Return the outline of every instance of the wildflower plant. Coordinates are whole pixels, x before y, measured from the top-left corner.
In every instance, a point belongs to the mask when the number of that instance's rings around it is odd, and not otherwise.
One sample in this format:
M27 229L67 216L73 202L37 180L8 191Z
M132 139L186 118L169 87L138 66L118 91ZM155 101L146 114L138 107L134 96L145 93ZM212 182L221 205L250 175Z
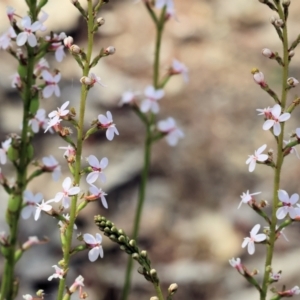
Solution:
M0 240L2 254L5 260L0 293L0 300L11 300L18 297L18 283L15 279L15 265L31 246L50 242L46 239L40 240L36 237L30 237L22 245L18 240L18 231L21 217L25 220L32 218L37 222L42 217L56 218L58 222L62 257L53 267L55 272L47 277L49 281L58 280L57 300L69 300L76 291L81 299L87 298L87 294L84 290L84 279L80 274L75 278L69 279L70 264L72 256L81 251L86 251L88 259L92 262L104 257L103 238L100 232L77 234L77 245L73 245L74 231L78 229L75 221L87 205L92 205L97 200L101 201L104 208L108 209L107 193L99 186L99 182L104 183L107 179L104 172L110 161L105 157L91 154L86 158L82 157L85 142L94 134L100 130L105 131L107 141L113 141L120 134L110 111L99 113L89 125L85 119L86 101L91 88L100 89L106 86L92 70L102 59L114 54L116 50L113 46L103 48L93 57L94 36L105 22L99 13L103 5L107 4L109 0L87 0L87 9L83 8L78 0L71 1L74 7L79 11L86 23L87 31L87 46L83 47L75 44L73 37L67 36L64 32L54 33L46 28L47 13L43 10L48 0L25 0L29 11L23 16L12 7L7 7L7 16L11 26L0 38L0 48L10 53L17 60L17 71L12 79L12 87L18 91L23 104L23 115L20 133L12 133L1 143L0 154L0 162L3 166L10 162L15 170L16 182L10 183L5 176L5 172L0 171L0 182L8 195L8 204L6 212L6 219L9 230L7 234L2 232ZM172 76L182 74L186 82L188 80L187 69L182 63L175 59L166 73L160 76L160 50L164 26L175 14L173 0L142 1L156 27L155 54L154 58L152 83L145 87L144 96L137 92L125 92L120 103L130 105L145 126L144 163L132 235L131 239L104 217L95 217L96 224L101 231L130 255L127 268L122 299L128 299L132 268L132 258L138 261L142 268L140 272L148 281L152 282L159 300L164 299L156 271L152 267L146 251L140 251L137 244L141 215L145 199L152 147L153 143L165 137L169 146L175 146L184 135L172 117L158 121L156 116L160 110L159 103L165 94L164 87ZM59 63L68 55L72 55L82 74L80 79L81 87L79 108L72 107L72 99L67 99L61 106L53 104L53 110L47 113L42 107L44 99L61 96L60 81L63 75L59 70L52 70L46 59L51 53ZM35 157L36 152L32 144L35 135L40 132L59 138L64 142L59 149L64 151L63 155L70 174L61 179L61 167L54 155L50 154L39 160ZM45 173L51 173L53 180L61 181L61 188L53 193L52 198L46 200L40 192L35 194L27 188L30 182ZM167 299L171 300L177 289L177 284L171 284L168 290ZM27 294L22 299L44 299L44 291L37 291L37 298ZM85 189L82 178L89 187ZM70 54L65 53L66 48Z
M277 34L282 46L281 54L266 48L262 49L262 55L278 64L281 71L282 80L281 89L281 95L278 95L268 84L263 73L256 68L252 70L253 78L255 82L270 96L274 104L263 109L257 109L259 115L264 116L264 122L262 125L262 129L269 132L274 138L276 149L273 154L273 150L263 153L267 148L266 144L258 148L245 162L249 165L249 172L253 172L256 168L269 167L273 170L273 188L271 204L271 213L269 215L268 202L264 200L260 201L255 200L261 192L249 193L249 190L241 195L241 201L238 207L239 209L243 203L246 204L251 208L263 219L261 224L256 224L250 232L250 236L245 238L241 245L242 248L247 248L249 255L254 255L256 247L265 247L266 255L261 283L256 277L258 271L249 272L246 267L239 258L229 260L230 265L236 269L241 275L257 289L260 300L270 299L275 300L300 294L300 290L298 286L288 288L283 284L280 290L272 284L276 282L281 282L282 275L282 271L274 272L273 267L273 258L276 242L281 235L284 236L282 231L291 224L300 220L300 213L298 201L300 196L296 193L290 196L284 189L281 182L281 176L283 164L286 157L292 153L297 153L295 146L300 143L299 133L300 129L294 129L294 133L291 134L288 141L284 140L286 133L286 123L291 117L294 110L300 103L300 97L295 97L290 101L288 96L292 89L298 84L298 80L290 76L290 70L289 66L292 61L296 48L300 42L299 35L291 44L288 39L288 19L291 2L290 0L258 0L263 4L268 6L275 15L270 20ZM269 289L274 295L268 294ZM261 229L263 225L265 229Z

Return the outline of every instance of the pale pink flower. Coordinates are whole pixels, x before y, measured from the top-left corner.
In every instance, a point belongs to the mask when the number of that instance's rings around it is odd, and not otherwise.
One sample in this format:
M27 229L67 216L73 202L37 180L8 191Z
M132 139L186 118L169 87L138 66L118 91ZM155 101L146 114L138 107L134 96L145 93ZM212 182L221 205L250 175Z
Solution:
M262 192L258 192L250 194L249 195L249 191L248 189L246 193L242 192L244 193L239 197L241 197L241 201L238 207L238 209L240 208L243 203L247 203L253 199L252 195L253 197L253 195L257 195L261 193Z
M256 83L263 87L265 87L267 85L264 78L264 74L261 72L256 72L253 74L253 78Z
M271 110L271 115L272 113L271 119L266 120L263 125L263 129L266 130L268 130L273 127L273 132L275 136L279 136L281 132L281 127L280 122L282 122L287 121L290 117L290 113L285 113L281 114L281 107L279 104L275 104L273 108Z
M271 280L276 282L280 280L281 276L281 273L277 272L279 273L276 273L270 272L270 278Z
M27 190L25 190L23 194L23 198L26 205L22 210L21 213L21 215L23 219L27 219L32 215L35 213L36 208L36 204L42 201L43 197L44 196L40 193L38 193L34 195L31 191Z
M52 127L56 127L60 125L60 122L63 120L56 117L52 118L54 119L49 119L47 125L47 126L44 132L45 133L49 130L51 132L53 132Z
M58 81L59 82L61 78L61 74L59 73L55 74L54 76L47 70L43 70L41 74L42 74L43 80L45 81L46 85L43 90L42 92L44 98L48 98L52 96L53 92L58 98L60 95L60 89L58 85Z
M263 115L266 117L264 118L270 119L272 116L271 110L272 111L271 107L266 107L268 108L261 109L257 109L255 110L259 112L258 115Z
M24 243L23 242L22 248L23 250L27 250L28 249L34 245L36 245L44 243L44 241L40 241L37 236L32 236L27 238L29 239Z
M64 38L63 42L66 47L69 48L72 46L73 42L74 42L73 37L69 36L66 36L68 37Z
M65 223L64 222L60 220L58 223L58 225L60 228L64 227ZM67 220L69 221L70 217L70 215L68 214L63 214L63 217ZM73 229L76 230L77 230L77 226L78 225L74 224Z
M46 171L51 172L52 172L52 176L55 181L57 181L59 178L61 174L61 168L59 164L55 158L51 155L48 157L44 157L43 156L42 161L44 165L43 167Z
M11 39L13 39L17 36L13 28L14 27L10 27L4 34L0 36L0 49L6 50L7 49L11 46Z
M34 73L36 76L40 74L43 70L47 70L49 69L49 65L46 59L45 58L41 58L36 65L34 69Z
M287 83L290 87L294 87L298 85L299 83L299 82L296 78L292 77L291 77L287 79Z
M107 195L102 189L97 187L93 185L91 185L89 189L90 195L85 197L88 200L95 200L99 198L100 198L103 206L104 206L107 210L108 206L105 196Z
M51 266L55 269L55 273L52 275L48 277L48 281L51 281L53 278L57 278L62 279L64 275L63 269L60 268L56 265Z
M93 262L100 256L102 259L104 254L103 252L103 249L101 244L102 240L102 236L98 233L97 232L95 237L92 235L87 233L83 235L83 239L86 244L91 248L93 248L89 251L88 256L90 261Z
M68 115L70 110L66 109L70 102L69 101L65 101L67 102L63 103L61 107L56 110L53 111L48 114L48 117L51 119L55 118L60 119L60 118Z
M49 121L46 117L46 113L44 109L38 109L34 118L29 121L29 125L34 133L38 133L40 128L44 129L45 131L47 128L47 124ZM52 128L51 130L50 128L50 132L53 132Z
M38 20L41 24L41 28L38 30L45 31L47 29L45 25L43 23L47 20L49 16L46 12L42 10L39 15L38 18Z
M81 83L91 87L96 83L100 84L101 86L105 87L105 86L102 82L100 77L96 76L94 73L89 73L89 74L88 78L87 76L83 76L80 80Z
M298 152L296 148L297 147L290 147L289 153L294 154L296 155L299 160L300 158ZM286 145L290 143L291 141L292 140L286 141L287 140L283 140L284 144Z
M162 89L156 90L155 89L153 86L147 86L144 92L144 93L146 97L142 102L141 105L141 111L144 113L148 112L150 110L155 114L157 114L159 111L159 106L157 102L159 100L164 96L164 92Z
M37 45L37 41L36 37L34 33L35 32L40 29L41 29L43 25L38 21L33 22L35 23L30 23L32 22L30 17L29 16L25 16L21 21L21 27L25 28L24 29L24 31L19 33L17 37L16 42L19 47L24 45L27 41L31 47L35 47Z
M179 139L183 138L184 137L184 133L178 128L174 119L170 117L168 119L160 121L157 124L158 130L162 132L162 133L166 133L166 138L167 142L170 146L174 146L177 145Z
M239 273L244 274L243 264L242 266L241 261L241 259L239 258L233 258L229 260L230 265L238 271Z
M114 123L113 122L112 115L110 111L106 111L106 116L101 114L99 115L98 116L98 120L102 128L106 128L106 136L109 141L112 141L114 137L115 133L117 135L119 135L119 133Z
M13 7L9 6L7 6L6 11L6 13L8 17L10 22L11 22L13 21L15 9Z
M94 155L90 155L87 159L87 160L93 171L90 173L88 175L86 179L86 180L88 184L92 184L99 178L104 184L106 180L106 177L103 171L107 166L108 164L108 160L106 157L102 158L100 162L99 161Z
M259 234L258 235L258 230L259 232L261 226L260 224L256 224L252 229L250 232L250 237L248 237L244 238L244 240L242 244L242 248L246 248L244 247L248 246L248 252L250 255L254 254L255 250L255 242L260 242L265 240L266 238L266 234L263 233Z
M284 295L287 296L299 295L300 293L300 288L298 286L294 286L292 289L285 291L284 290Z
M64 154L63 155L65 158L70 159L75 157L76 155L76 150L71 146L69 145L65 147L59 147L59 149L61 149L65 150Z
M171 73L174 74L182 74L184 81L187 82L189 81L188 73L188 69L187 68L184 64L179 61L175 59L173 59L173 61L171 69Z
M72 181L70 177L66 177L63 182L62 184L63 190L62 192L58 192L53 200L56 202L58 202L62 200L62 205L64 208L68 208L70 205L70 198L68 197L76 195L80 192L80 188L77 186L72 186Z
M63 59L65 55L64 49L64 45L61 44L61 42L55 42L57 43L52 43L50 49L54 51L55 51L55 57L58 62L61 62Z
M156 8L161 9L165 6L166 6L166 11L167 15L171 16L171 17L175 15L174 3L173 0L156 0L155 5Z
M27 294L22 296L24 298L22 299L29 300L33 300L34 299L30 294Z
M283 206L278 208L276 212L276 218L280 220L285 218L288 213L291 219L294 219L297 215L297 208L294 207L293 204L294 205L298 202L299 198L299 195L296 193L294 193L290 198L288 194L285 190L278 190L278 197L281 202L282 202Z
M81 293L81 288L84 287L84 279L80 274L75 280L74 282L69 289L70 291L70 292L74 293L77 289L79 287Z
M266 48L262 49L262 55L268 58L272 58L276 55L270 50L271 49Z
M256 164L257 161L262 162L266 161L268 159L268 155L266 154L262 154L262 152L266 149L267 145L265 144L259 148L256 151L255 149L254 155L249 155L249 157L246 161L246 164L249 164L249 172L253 172L255 168Z
M47 212L51 210L52 210L52 206L48 203L52 203L53 201L54 200L49 200L45 202L44 203L44 199L43 199L41 204L37 203L36 204L36 208L37 206L35 213L34 219L36 222L39 218L41 213L41 211L45 211Z
M12 140L10 137L9 139L8 139L1 143L2 147L1 149L0 147L0 163L2 164L6 164L7 160L7 152L11 144Z
M122 97L119 103L119 106L121 106L125 104L127 104L134 103L136 100L136 96L140 93L138 92L127 91L122 94Z
M22 82L19 74L17 73L16 73L11 76L12 80L11 85L12 88L21 88L22 86Z

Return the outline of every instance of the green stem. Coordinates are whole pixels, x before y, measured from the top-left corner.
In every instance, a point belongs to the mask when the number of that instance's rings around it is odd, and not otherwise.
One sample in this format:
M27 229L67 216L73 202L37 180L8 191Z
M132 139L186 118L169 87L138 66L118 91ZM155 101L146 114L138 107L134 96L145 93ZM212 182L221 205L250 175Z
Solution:
M32 87L34 83L33 74L35 57L33 49L29 46L27 46L28 59L27 64L26 77L24 85L25 89L22 96L23 100L23 116L22 125L21 142L19 150L19 155L20 159L16 168L17 172L17 186L10 196L6 213L6 219L9 226L9 240L8 247L5 247L5 263L3 277L1 287L1 293L0 300L10 300L14 299L17 288L17 284L14 280L14 269L16 262L15 257L15 253L17 242L18 225L23 199L23 193L26 187L27 179L27 165L28 167L27 149L29 144L27 132L28 132L28 125L30 110L30 105L32 97Z
M278 138L277 149L277 158L275 172L274 177L273 198L272 213L270 231L269 239L269 243L267 246L267 253L266 257L264 274L261 293L260 294L260 299L264 300L266 299L269 282L269 276L271 268L274 249L276 237L276 224L277 220L276 215L276 211L278 207L278 191L280 187L280 180L281 170L283 162L283 148L284 126L284 121L281 125L281 133ZM287 29L286 22L283 28L283 60L284 62L282 78L282 85L281 106L283 110L285 109L287 96L287 82L289 67L288 39ZM276 4L280 18L284 19L284 14L280 3L276 3Z
M59 281L58 295L57 299L59 300L63 299L63 296L66 284L66 277L69 266L70 259L71 255L71 247L75 220L76 218L76 209L78 197L77 195L72 197L70 211L70 215L69 224L67 228L66 233L64 237L62 237L63 259L63 268L66 275ZM81 90L81 96L77 137L76 155L75 168L74 180L75 184L79 186L81 177L80 173L81 169L81 158L82 154L84 131L83 133L84 125L84 121L86 104L86 100L88 92L88 88L84 85L82 85ZM88 29L88 44L86 60L84 64L83 76L88 76L90 69L89 65L90 65L93 46L93 37L94 35L93 30L94 24L93 7L92 0L88 0L88 19L87 23Z
M134 240L136 240L138 236L139 229L145 196L149 170L150 165L151 149L152 140L151 133L151 128L155 122L155 118L152 113L149 122L144 122L146 126L146 136L144 150L144 163L141 182L139 190L139 194L138 205L136 209L135 216L133 231L132 235ZM162 35L165 21L165 17L166 5L162 10L159 20L153 18L154 17L150 14L155 23L156 27L155 57L153 67L153 85L155 89L159 89L159 73L160 55L161 43ZM129 256L125 276L125 280L121 297L122 300L127 300L129 295L133 262L133 259Z
M164 300L164 298L159 284L154 284L154 287L156 291L156 294L159 300Z

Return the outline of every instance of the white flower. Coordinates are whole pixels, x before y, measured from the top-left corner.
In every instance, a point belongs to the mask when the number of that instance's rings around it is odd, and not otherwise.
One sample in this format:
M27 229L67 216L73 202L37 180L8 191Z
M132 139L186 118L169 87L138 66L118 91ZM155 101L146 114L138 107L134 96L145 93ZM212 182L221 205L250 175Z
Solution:
M62 200L62 205L64 208L68 208L70 204L70 200L69 196L73 196L78 194L80 192L80 188L77 186L72 186L72 181L70 177L66 177L62 183L63 191L61 192L56 193L55 197L53 200L56 202L60 202L58 201Z
M6 11L6 13L8 17L10 22L14 21L13 20L15 9L13 7L9 6L7 6Z
M61 169L59 164L55 158L51 155L48 157L44 157L43 156L42 161L44 165L44 169L49 172L52 172L52 176L53 180L57 181L59 178L61 174Z
M14 88L21 88L22 86L22 82L19 74L17 73L16 73L11 76L10 77L12 78L11 87Z
M23 219L27 219L32 215L30 214L34 214L36 208L36 204L40 202L43 198L43 196L41 193L37 193L35 196L31 191L25 190L23 194L23 196L26 206L22 209L21 214L21 215Z
M84 242L90 247L93 248L89 251L88 256L90 261L93 262L100 256L102 259L104 254L103 252L103 249L101 244L102 240L102 236L98 233L97 232L95 237L92 235L87 233L83 235Z
M67 101L59 108L56 109L58 110L55 110L49 113L48 116L51 120L52 119L56 118L57 120L64 116L68 115L69 111L70 110L66 109L70 102L68 101Z
M106 177L104 173L102 171L106 168L108 164L108 160L106 157L102 158L100 162L99 161L94 155L90 155L87 159L88 162L91 167L92 167L93 171L90 173L88 175L86 179L86 180L88 184L92 184L99 178L104 184L106 180Z
M297 216L298 212L297 214L298 209L293 206L294 205L298 202L299 198L299 194L295 193L289 198L289 197L288 193L284 190L278 190L278 197L281 202L282 202L283 206L278 208L276 212L276 218L280 220L285 218L288 213L291 219L293 219Z
M179 61L175 59L173 59L172 67L171 70L172 74L182 74L184 81L187 82L189 81L188 73L188 69L187 68L184 64Z
M164 96L164 92L162 89L156 90L155 89L153 86L147 86L144 92L144 93L146 97L142 102L141 105L141 111L144 113L148 112L150 110L155 114L157 114L159 111L159 106L157 102L159 100Z
M271 114L272 108L270 107L266 107L268 108L261 109L257 109L255 110L259 112L258 115L263 115L268 119L270 119L272 116L272 112Z
M62 155L69 160L73 159L76 155L76 151L72 146L68 145L67 147L59 147L59 149L61 149L65 150L64 154Z
M113 122L112 115L110 111L107 111L106 116L101 114L99 115L98 116L98 120L102 128L106 128L106 136L109 141L113 140L115 134L118 135L119 135L119 133Z
M14 27L10 27L4 34L0 36L0 49L1 49L5 50L11 46L11 39L15 38L16 36L16 34L13 28Z
M44 98L48 98L52 96L53 92L57 97L60 97L60 89L58 85L58 81L59 82L61 78L61 74L59 73L55 74L54 76L47 70L43 70L41 74L42 74L43 80L45 81L46 85L44 88L42 92Z
M22 296L24 298L22 299L29 300L33 300L34 299L30 294L27 294Z
M248 252L250 255L254 254L255 250L255 242L260 242L265 240L266 238L266 234L263 233L259 234L258 233L259 230L261 226L260 224L256 224L252 229L250 232L250 237L248 237L244 238L244 240L242 244L242 248L245 248L248 244Z
M53 200L49 200L45 202L44 203L44 199L43 199L41 204L37 203L36 204L36 208L37 206L34 218L36 222L39 219L41 211L46 211L46 212L51 210L52 208L52 206L48 204L54 201Z
M107 210L108 206L105 196L107 195L102 189L97 187L93 185L91 185L89 189L90 193L90 195L85 197L88 200L95 200L99 198L100 198L103 206L104 206Z
M74 293L76 291L78 287L81 288L84 286L84 279L80 274L75 280L74 282L69 289L70 291L70 292ZM80 294L80 291L79 292Z
M36 65L34 69L34 73L36 76L40 74L43 70L47 70L49 69L49 65L46 59L45 58L41 58Z
M287 121L290 117L290 113L285 113L281 114L281 107L279 104L275 104L273 108L271 110L271 115L272 113L271 119L266 120L263 125L263 129L266 130L268 130L273 127L273 132L275 136L279 136L281 132L281 127L280 122L282 122Z
M6 155L9 148L11 144L12 140L10 137L9 139L8 139L1 143L2 147L1 149L0 147L0 163L2 164L6 164L7 159L7 155Z
M29 126L31 126L32 130L34 133L38 133L40 128L44 129L45 131L47 128L47 124L49 121L46 117L46 113L44 109L38 109L38 110L36 113L36 114L33 119L29 120ZM48 128L50 132L52 132L54 131L50 128Z
M56 265L51 266L55 269L55 273L52 275L48 277L48 281L50 281L54 278L57 278L62 279L64 274L63 269L60 268Z
M164 120L158 122L157 126L159 131L160 131L167 134L166 137L166 139L168 143L170 146L174 146L177 145L179 139L184 137L184 133L178 128L174 119L170 117L168 119Z
M239 273L244 274L243 265L241 264L241 260L240 258L234 259L236 258L233 258L229 260L230 265L234 268L238 270Z
M123 106L121 105L127 104L134 103L136 99L136 96L140 93L138 92L127 91L122 94L122 97L119 103L119 106Z
M58 223L58 225L60 228L64 227L64 222L60 220ZM68 214L63 214L63 217L67 220L69 221L70 217L70 215ZM77 230L77 226L78 225L74 224L73 229L76 230Z
M53 131L52 127L56 127L60 126L60 121L61 123L62 119L55 117L53 119L49 119L47 125L47 126L44 132L45 133L49 130L50 132L54 132Z
M267 145L265 144L259 148L256 151L255 149L254 155L249 155L249 157L246 161L246 164L249 164L249 172L253 172L255 168L256 164L256 161L262 162L267 160L268 159L268 155L266 154L260 154L266 149Z
M30 17L29 16L25 16L21 21L21 25L24 29L24 31L19 33L17 37L16 42L19 47L24 45L27 41L31 47L35 47L37 45L37 41L36 37L34 33L35 32L40 29L43 25L39 21L35 21L32 25L31 22L32 22Z
M239 197L241 197L241 201L238 207L238 209L241 207L242 203L247 203L254 198L252 198L253 195L257 195L261 193L262 192L258 192L250 194L249 195L249 191L248 189L246 193L242 192L244 193Z

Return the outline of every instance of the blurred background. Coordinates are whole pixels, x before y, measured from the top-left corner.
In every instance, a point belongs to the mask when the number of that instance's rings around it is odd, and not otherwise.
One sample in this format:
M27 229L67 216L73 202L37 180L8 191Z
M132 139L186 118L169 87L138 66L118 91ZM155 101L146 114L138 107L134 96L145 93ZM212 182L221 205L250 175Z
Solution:
M237 211L241 193L262 191L257 199L271 201L273 173L271 169L258 165L254 173L249 173L245 161L257 148L266 143L270 149L276 146L270 133L262 130L263 119L255 109L274 105L273 100L254 83L250 72L253 67L260 68L272 88L279 93L281 79L280 66L260 54L263 47L282 53L280 43L268 19L275 13L257 1L241 0L174 0L177 15L166 24L163 39L160 71L162 76L175 58L185 63L189 70L190 81L186 85L180 75L172 77L167 85L158 120L173 116L186 135L173 149L162 139L153 148L151 167L139 239L140 247L148 251L153 267L157 270L165 292L171 283L175 282L180 286L174 299L204 299L217 300L258 299L258 293L227 263L231 257L240 257L249 270L259 269L258 280L263 272L265 246L258 245L252 257L240 245L255 224L267 225L245 204ZM99 14L106 19L96 38L95 54L103 47L116 46L115 55L102 59L94 71L108 87L95 86L89 93L86 126L100 114L111 110L120 135L111 142L107 141L104 133L99 133L87 141L84 151L84 158L91 154L109 159L109 167L105 170L108 180L102 187L106 191L109 208L105 211L100 202L89 205L80 216L77 223L79 233L98 233L93 221L94 214L102 214L130 234L135 211L143 156L144 127L130 108L118 106L122 93L129 89L141 91L152 82L152 67L154 55L154 27L142 1L136 3L130 0L111 0ZM29 236L50 237L51 243L32 248L18 264L17 273L21 280L20 295L44 289L47 295L45 299L55 299L56 281L46 281L53 272L51 266L57 264L61 257L59 234L56 220L43 215L37 223L32 219L21 222L20 241L24 242ZM80 273L85 279L85 286L90 299L105 300L119 299L128 257L116 245L104 238L104 258L92 263L88 261L87 251L74 256L68 278L70 285ZM17 63L6 53L2 51L0 74L0 138L2 142L10 132L19 132L21 116L21 104L18 94L11 87L11 77L16 71ZM86 27L78 12L69 1L51 0L44 10L50 15L45 24L48 30L73 36L76 44L84 48L86 44ZM275 286L280 290L283 283L289 288L299 283L299 266L295 262L299 260L299 225L294 223L285 232L290 242L279 238L274 259L274 272L284 270L281 282ZM69 175L60 146L67 145L55 135L39 133L35 140L37 160L52 154L61 162L63 174L59 182L53 182L50 174L43 175L29 186L34 193L42 192L46 200L54 197L65 177ZM81 73L76 63L67 52L63 62L58 64L50 54L46 59L62 73L61 89L62 97L41 100L41 107L50 112L68 100L74 108L78 107ZM281 188L291 194L299 191L299 161L295 155L286 157ZM153 286L135 271L139 265L135 265L130 300L147 299L154 295ZM4 32L8 27L5 9L7 5L13 6L22 17L27 12L22 0L1 0L0 32ZM299 21L300 1L292 1L289 25L289 39L294 41L299 33ZM7 229L4 219L7 195L1 189L1 209L0 231ZM300 126L299 111L295 110L293 117L287 124L287 135ZM299 79L300 71L297 49L288 74ZM299 92L298 87L289 92L289 104ZM5 165L4 170L13 177L11 170Z

